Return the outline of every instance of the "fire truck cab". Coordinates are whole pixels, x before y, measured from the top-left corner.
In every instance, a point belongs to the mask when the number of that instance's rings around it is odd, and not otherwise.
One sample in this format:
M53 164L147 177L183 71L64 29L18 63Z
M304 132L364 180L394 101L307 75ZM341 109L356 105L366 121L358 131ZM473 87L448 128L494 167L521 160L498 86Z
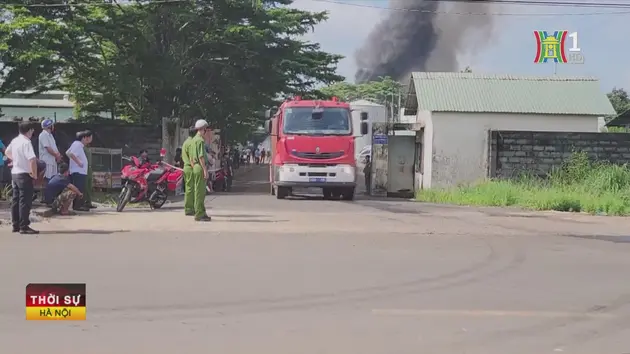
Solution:
M368 134L367 113L362 112L360 127L353 127L350 105L334 97L330 100L302 100L299 96L293 99L285 101L279 108L272 108L266 112L266 128L271 138L271 158L269 176L272 194L281 200L292 194L295 188L321 188L325 198L350 200L354 199L357 177L354 143L355 136Z

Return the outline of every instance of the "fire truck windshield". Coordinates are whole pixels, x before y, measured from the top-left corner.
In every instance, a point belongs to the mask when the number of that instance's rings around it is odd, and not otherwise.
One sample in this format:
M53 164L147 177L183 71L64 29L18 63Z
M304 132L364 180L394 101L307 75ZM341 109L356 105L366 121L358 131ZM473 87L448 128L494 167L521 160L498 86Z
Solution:
M306 135L348 135L352 134L350 113L347 108L325 107L318 108L312 107L295 107L291 108L286 108L284 112L284 118L283 131L285 134Z

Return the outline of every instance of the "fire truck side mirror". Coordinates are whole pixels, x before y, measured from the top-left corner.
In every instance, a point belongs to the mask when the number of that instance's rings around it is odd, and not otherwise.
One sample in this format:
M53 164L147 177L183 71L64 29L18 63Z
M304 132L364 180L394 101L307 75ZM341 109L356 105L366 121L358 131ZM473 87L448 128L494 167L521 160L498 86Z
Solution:
M368 133L368 123L366 121L362 121L360 126L361 134L362 135L367 135Z
M265 121L265 129L269 135L274 135L272 133L273 124L271 119L269 119Z
M275 106L265 111L265 117L266 119L270 119L275 115L278 110L278 107Z

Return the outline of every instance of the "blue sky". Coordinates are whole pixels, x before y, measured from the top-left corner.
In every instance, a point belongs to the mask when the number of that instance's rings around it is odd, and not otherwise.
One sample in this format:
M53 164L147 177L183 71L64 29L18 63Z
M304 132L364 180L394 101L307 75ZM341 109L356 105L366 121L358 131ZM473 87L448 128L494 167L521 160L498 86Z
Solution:
M522 75L553 75L554 64L533 64L537 44L533 35L533 30L567 30L571 32L578 32L579 45L585 58L585 64L557 64L557 75L586 76L599 77L603 92L608 92L615 86L630 89L630 36L626 30L630 21L630 10L616 9L594 9L582 8L496 5L493 13L523 14L527 16L493 16L493 26L490 39L472 41L470 46L462 52L458 60L463 67L470 65L475 72ZM328 21L317 26L314 32L308 35L308 39L321 43L324 50L341 54L347 57L339 64L339 73L353 81L356 68L353 55L355 50L360 47L371 29L389 10L355 6L351 4L388 7L387 0L362 1L358 0L341 0L336 3L323 2L315 0L295 0L293 7L314 11L330 11L330 17ZM455 21L462 15L445 15ZM567 14L590 14L588 15L565 15Z

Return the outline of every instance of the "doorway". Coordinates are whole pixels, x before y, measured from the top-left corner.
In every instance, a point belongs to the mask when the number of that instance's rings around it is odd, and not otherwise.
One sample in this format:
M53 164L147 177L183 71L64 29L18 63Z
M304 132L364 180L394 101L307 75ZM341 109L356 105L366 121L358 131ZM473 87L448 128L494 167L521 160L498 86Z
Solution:
M414 194L415 166L416 150L415 134L411 135L389 136L388 149L388 190L387 195L394 197L412 198Z

